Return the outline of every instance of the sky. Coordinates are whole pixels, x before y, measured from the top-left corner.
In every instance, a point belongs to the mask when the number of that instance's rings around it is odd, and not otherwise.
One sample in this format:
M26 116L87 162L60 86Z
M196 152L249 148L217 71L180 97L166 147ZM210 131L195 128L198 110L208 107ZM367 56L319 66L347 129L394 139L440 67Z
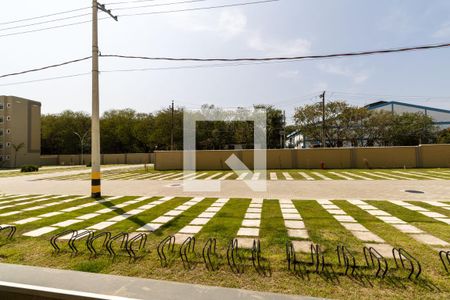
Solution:
M99 21L99 47L102 54L117 54L143 56L196 57L249 57L294 56L368 50L450 42L450 0L383 0L371 1L349 0L285 0L245 6L124 17L124 14L167 11L254 1L250 0L207 0L188 3L182 0L125 1L105 0L106 6L119 16L119 22L109 19ZM255 104L270 104L286 111L289 123L295 107L319 101L318 95L325 90L327 100L345 100L354 105L363 105L379 100L404 102L441 108L450 110L450 48L375 56L260 64L253 64L200 68L177 68L187 66L199 66L194 62L164 62L100 58L100 110L131 108L141 112L152 112L168 107L173 99L177 107L198 108L204 103L226 108L251 106ZM0 75L53 64L91 55L91 23L87 23L50 30L14 35L9 34L51 26L90 20L90 9L19 23L3 24L6 22L91 6L91 0L16 0L2 2L0 12ZM90 60L50 70L0 79L0 95L12 95L40 101L43 113L58 113L66 109L91 112L91 95ZM87 15L66 20L27 27L7 28L83 14ZM86 74L74 77L28 83L24 82L79 74ZM145 71L107 72L130 69L148 69ZM101 11L98 17L108 16ZM131 9L125 8L156 5ZM118 5L112 2L127 2Z

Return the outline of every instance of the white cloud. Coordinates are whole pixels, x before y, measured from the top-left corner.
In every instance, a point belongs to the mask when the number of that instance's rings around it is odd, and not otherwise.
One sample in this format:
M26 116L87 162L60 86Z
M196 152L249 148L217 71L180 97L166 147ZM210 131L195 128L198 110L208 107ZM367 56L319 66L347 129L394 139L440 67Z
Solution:
M305 39L298 38L298 39L284 41L264 39L258 34L254 34L248 41L248 46L253 49L258 51L263 52L268 55L292 56L299 55L305 55L310 53L311 47L311 42Z
M218 31L222 32L226 35L230 37L238 35L244 32L246 28L247 24L247 18L242 12L235 10L227 10L222 12L219 19L218 26Z
M364 71L355 71L348 67L333 63L320 63L318 66L319 70L320 70L327 73L342 76L348 78L350 78L354 83L359 84L360 84L366 81L369 77L369 75Z
M432 36L436 38L449 38L450 36L450 21L446 21L448 22L444 22L437 31L434 32Z

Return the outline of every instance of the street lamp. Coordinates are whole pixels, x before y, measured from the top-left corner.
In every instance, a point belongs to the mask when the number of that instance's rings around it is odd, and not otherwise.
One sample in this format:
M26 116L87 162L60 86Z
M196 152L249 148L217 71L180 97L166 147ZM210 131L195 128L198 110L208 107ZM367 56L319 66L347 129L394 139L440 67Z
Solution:
M81 163L83 166L84 162L83 155L84 141L87 136L87 135L89 132L89 130L87 130L82 136L77 132L72 132L78 137L80 141L81 147Z

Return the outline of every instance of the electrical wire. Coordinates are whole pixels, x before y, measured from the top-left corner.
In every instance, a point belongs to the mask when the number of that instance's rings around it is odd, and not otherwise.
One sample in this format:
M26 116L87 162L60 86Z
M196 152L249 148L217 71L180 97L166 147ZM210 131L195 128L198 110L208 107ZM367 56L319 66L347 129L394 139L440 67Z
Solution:
M0 28L0 31L5 31L15 29L28 27L45 24L55 22L57 22L70 19L78 18L92 15L89 13L85 13L87 14L82 14L66 17L55 19L44 21L34 23L23 25L19 25L11 27L4 28Z
M141 13L134 13L119 15L119 17L144 16L142 15L155 15L171 13L184 12L193 11L206 10L222 8L253 5L281 1L279 0L259 0L261 1L246 2L240 3L226 4L222 5L210 6L194 8L190 8L174 10L164 11L143 12Z
M103 3L106 5L113 5L130 4L137 3L150 2L159 1L157 0L130 0L132 1L127 1L115 2Z
M63 66L75 63L81 62L92 58L89 56L87 57L81 58L63 62L61 63L50 65L38 68L31 69L23 71L12 73L1 75L0 74L0 79L3 78L14 76L21 75L29 73L36 72L49 69Z
M84 10L92 8L90 7L84 7L82 8L81 8L65 11L55 13L44 15L33 17L22 19L4 22L0 23L0 25L5 25L22 22L27 21L34 20L42 18L45 18L58 15L66 14Z
M77 77L89 75L91 74L91 72L87 72L85 73L81 73L68 75L55 77L51 77L33 80L23 81L8 83L4 84L0 84L0 86L11 86L24 84L40 82L49 81L55 80L62 79Z
M440 48L445 48L450 47L450 43L443 43L441 44L432 44L419 46L409 47L395 48L376 50L362 51L342 53L338 53L319 55L294 56L288 57L277 57L255 58L246 57L248 58L185 58L163 57L134 56L110 54L102 54L101 57L110 57L126 59L155 60L153 61L185 61L208 62L244 62L277 61L292 60L290 61L307 60L329 58L347 57L358 56L362 56L393 53L435 49Z
M202 2L209 1L211 0L186 0L184 1L174 2L166 3L154 4L150 4L138 6L124 7L114 8L114 11L127 10L138 9L143 8L154 7L167 6L184 4L188 4Z

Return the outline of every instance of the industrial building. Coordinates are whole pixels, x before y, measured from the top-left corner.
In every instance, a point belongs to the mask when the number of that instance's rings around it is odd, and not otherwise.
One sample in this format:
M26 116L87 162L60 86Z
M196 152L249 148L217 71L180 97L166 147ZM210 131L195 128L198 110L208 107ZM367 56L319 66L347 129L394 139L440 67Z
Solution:
M13 168L28 164L40 165L41 133L41 123L40 119L41 113L41 103L39 102L13 96L0 96L0 168Z

